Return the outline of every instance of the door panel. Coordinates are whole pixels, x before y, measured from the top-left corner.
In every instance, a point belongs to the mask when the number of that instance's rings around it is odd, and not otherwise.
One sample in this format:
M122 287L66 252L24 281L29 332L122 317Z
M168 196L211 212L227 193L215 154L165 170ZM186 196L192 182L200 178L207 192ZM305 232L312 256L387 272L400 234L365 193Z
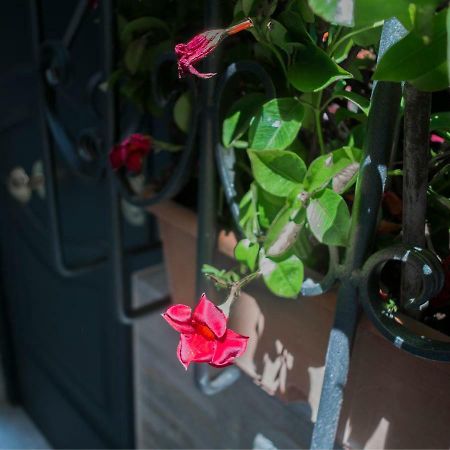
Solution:
M63 256L68 266L88 263L102 257L102 265L82 275L68 278L56 272L50 243L55 237L49 231L47 198L35 188L29 201L23 204L12 196L8 188L8 178L15 167L22 167L27 174L32 174L36 161L42 160L43 142L39 122L38 70L33 61L30 28L32 2L36 1L42 12L43 35L53 39L61 36L78 1L34 0L5 3L1 19L0 76L0 176L2 181L0 191L0 257L2 297L6 304L7 319L11 324L20 398L25 407L53 446L67 448L125 448L134 445L130 328L119 322L111 285L109 192L104 170L89 178L73 172L61 156L57 143L49 139L56 162L54 173L57 191L57 212L61 228ZM74 42L70 83L54 91L57 116L74 140L83 129L92 128L102 138L103 121L88 95L90 79L101 70L101 19L99 11L91 11ZM126 258L126 271L161 261L160 250L153 245L157 240L154 223L148 217L140 225L124 223L126 249L147 246L154 248Z

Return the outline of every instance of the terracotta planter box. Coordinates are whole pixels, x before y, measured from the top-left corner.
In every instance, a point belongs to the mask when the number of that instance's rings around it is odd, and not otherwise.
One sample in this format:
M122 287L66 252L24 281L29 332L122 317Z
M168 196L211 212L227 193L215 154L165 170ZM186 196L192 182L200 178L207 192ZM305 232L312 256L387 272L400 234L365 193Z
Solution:
M418 358L397 349L382 337L363 316L356 335L339 432L339 438L344 446L354 448L448 448L450 444L450 364L432 362ZM325 353L334 315L336 291L315 297L305 297L295 300L281 299L272 295L262 286L256 283L248 287L232 310L231 327L250 337L249 349L237 363L259 385L268 392L277 395L287 402L301 402L303 411L310 409L311 421L316 418L323 376ZM172 202L166 202L150 209L158 217L170 290L175 303L195 304L195 269L197 238L197 219L193 212ZM233 236L221 233L218 242L218 258L226 262L226 255L231 256L236 242ZM213 288L207 294L214 298ZM419 324L421 333L425 329Z

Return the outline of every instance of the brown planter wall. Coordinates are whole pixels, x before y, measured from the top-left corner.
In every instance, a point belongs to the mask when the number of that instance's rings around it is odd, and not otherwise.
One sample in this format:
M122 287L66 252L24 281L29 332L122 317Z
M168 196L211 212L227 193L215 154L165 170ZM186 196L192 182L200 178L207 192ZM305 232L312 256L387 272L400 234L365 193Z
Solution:
M339 431L339 437L344 446L354 448L450 448L450 364L437 363L417 358L397 349L387 342L364 317L357 331ZM305 297L298 300L279 299L268 293L263 286L254 284L246 291L232 309L231 327L250 337L248 349L238 365L269 393L278 395L287 402L306 402L310 407L312 421L316 418L323 375L324 358L335 307L335 291L316 297ZM193 212L172 202L167 202L150 209L158 217L172 299L176 303L195 304L195 273L197 226L196 216ZM222 254L231 255L235 242L233 237L220 234L218 246ZM207 292L214 299L215 294Z

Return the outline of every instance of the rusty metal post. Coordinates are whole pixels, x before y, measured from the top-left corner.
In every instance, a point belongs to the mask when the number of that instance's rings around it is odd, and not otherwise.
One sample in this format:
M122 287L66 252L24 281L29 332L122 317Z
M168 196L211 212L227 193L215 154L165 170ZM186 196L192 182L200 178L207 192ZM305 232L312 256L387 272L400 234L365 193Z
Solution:
M404 90L405 105L404 122L403 186L403 244L426 248L425 229L427 203L428 167L430 155L429 144L429 130L431 107L431 94L419 91L411 85L406 82ZM402 274L402 287L401 302L411 315L419 318L420 312L409 307L409 300L415 297L421 288L421 279L410 266L405 264Z

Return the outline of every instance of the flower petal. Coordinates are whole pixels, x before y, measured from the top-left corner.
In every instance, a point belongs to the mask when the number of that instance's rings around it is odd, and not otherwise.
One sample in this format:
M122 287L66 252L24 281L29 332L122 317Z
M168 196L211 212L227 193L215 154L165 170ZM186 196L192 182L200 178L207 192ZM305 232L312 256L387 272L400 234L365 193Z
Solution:
M128 155L127 154L126 165L127 169L132 172L137 173L141 172L142 171L143 161L142 156L138 153L132 153Z
M197 322L201 323L207 326L214 334L218 338L222 338L226 331L227 319L224 313L213 303L207 298L205 294L202 294L201 298L192 315L192 319Z
M115 146L111 151L109 154L109 157L112 168L115 170L119 169L123 165L123 161L121 153L121 149L119 146Z
M178 358L185 368L187 369L191 362L211 362L211 361L216 350L216 341L208 340L198 334L181 334L179 344L177 350L177 354Z
M225 335L223 339L217 341L216 351L212 360L210 364L215 367L222 367L227 366L233 363L235 359L240 356L245 352L247 345L248 337L239 334L233 331L234 330L227 329Z
M187 67L190 73L200 78L207 79L214 77L218 73L202 73L197 70L194 66L191 65Z
M168 308L166 312L162 314L162 317L177 331L181 333L194 333L195 331L193 327L191 322L191 318L192 312L190 307L186 305L181 304L177 304Z

